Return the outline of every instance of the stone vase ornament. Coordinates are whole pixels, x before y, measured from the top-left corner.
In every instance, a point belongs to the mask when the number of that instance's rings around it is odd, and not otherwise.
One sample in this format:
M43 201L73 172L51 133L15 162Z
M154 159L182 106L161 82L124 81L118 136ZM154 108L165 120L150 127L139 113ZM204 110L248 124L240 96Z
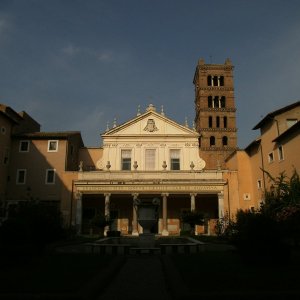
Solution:
M158 215L160 200L161 199L155 198L153 199L140 199L135 202L135 208L137 212L137 220L140 225L143 229L143 233L139 235L139 248L155 248L155 234L151 232L152 228L158 223Z

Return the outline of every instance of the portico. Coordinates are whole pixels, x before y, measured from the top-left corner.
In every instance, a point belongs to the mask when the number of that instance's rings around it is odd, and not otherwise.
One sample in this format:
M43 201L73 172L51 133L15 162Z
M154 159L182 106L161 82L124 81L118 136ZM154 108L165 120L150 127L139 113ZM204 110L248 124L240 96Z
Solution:
M164 112L157 113L155 107L150 104L143 115L138 113L136 117L121 125L108 130L102 135L103 143L103 150L97 162L97 170L91 171L84 171L83 162L78 173L78 180L74 181L73 189L81 200L77 200L78 205L76 209L76 222L79 233L87 218L97 211L114 221L111 226L115 230L119 230L123 234L137 235L142 232L142 228L138 225L136 212L134 208L134 202L138 199L160 198L159 220L153 231L158 234L166 236L172 234L179 234L185 225L181 223L181 215L185 210L193 211L197 210L205 213L208 219L216 219L224 215L224 189L225 183L221 170L204 170L206 163L199 155L198 134L195 130L179 124L166 117ZM109 229L105 228L104 234Z
M77 208L76 212L77 228L82 227L82 223L85 219L86 211L93 209L103 213L103 215L114 218L114 229L119 231L123 234L137 235L142 232L142 228L138 225L136 212L134 208L134 200L139 199L160 198L160 208L159 221L156 228L154 229L155 233L163 235L175 234L179 234L182 229L183 224L181 224L180 215L183 211L190 210L197 210L206 213L209 219L216 219L223 216L224 211L223 198L224 181L221 172L187 172L181 171L174 174L167 172L152 172L152 179L149 179L149 172L139 172L135 173L135 178L124 180L123 172L85 172L80 172L80 179L74 182L74 188L80 196L80 204ZM106 180L96 180L96 178L103 177L105 173ZM147 175L148 179L143 179ZM109 228L105 228L105 233L108 229Z

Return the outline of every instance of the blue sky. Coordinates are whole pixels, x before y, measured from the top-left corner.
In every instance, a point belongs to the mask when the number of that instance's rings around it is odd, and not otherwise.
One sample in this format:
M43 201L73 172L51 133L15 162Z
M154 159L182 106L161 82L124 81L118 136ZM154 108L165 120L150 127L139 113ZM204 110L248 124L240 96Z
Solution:
M196 0L60 0L0 0L0 102L10 106L17 111L25 110L42 125L42 131L80 130L86 146L100 146L100 133L105 132L107 121L111 126L115 117L119 125L135 116L139 104L142 111L152 102L159 110L162 104L167 117L184 124L186 116L191 126L194 118L194 94L193 77L198 60L203 57L207 63L223 63L229 57L234 65L235 95L237 110L238 144L242 148L248 145L260 132L251 130L267 113L299 100L300 84L300 1L296 0L221 0L208 1Z

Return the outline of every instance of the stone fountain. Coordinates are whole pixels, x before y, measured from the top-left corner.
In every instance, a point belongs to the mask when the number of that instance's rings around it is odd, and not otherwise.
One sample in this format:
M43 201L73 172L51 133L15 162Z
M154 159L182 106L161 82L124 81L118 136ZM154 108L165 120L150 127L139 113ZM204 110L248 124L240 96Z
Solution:
M140 248L155 248L155 234L151 233L151 229L157 224L158 220L158 214L160 202L160 199L156 198L152 199L136 199L135 204L135 208L137 212L137 222L141 225L143 229L143 233L139 235L139 244Z

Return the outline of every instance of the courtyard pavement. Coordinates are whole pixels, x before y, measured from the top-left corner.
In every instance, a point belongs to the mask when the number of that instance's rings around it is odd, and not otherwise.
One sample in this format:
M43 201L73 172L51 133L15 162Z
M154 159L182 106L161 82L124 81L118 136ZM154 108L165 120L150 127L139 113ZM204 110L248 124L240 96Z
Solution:
M98 300L130 299L133 300L142 299L146 300L155 299L159 300L164 299L168 300L172 299L169 292L167 284L162 261L160 257L155 255L141 255L137 256L129 256L120 271L107 287L99 296Z

